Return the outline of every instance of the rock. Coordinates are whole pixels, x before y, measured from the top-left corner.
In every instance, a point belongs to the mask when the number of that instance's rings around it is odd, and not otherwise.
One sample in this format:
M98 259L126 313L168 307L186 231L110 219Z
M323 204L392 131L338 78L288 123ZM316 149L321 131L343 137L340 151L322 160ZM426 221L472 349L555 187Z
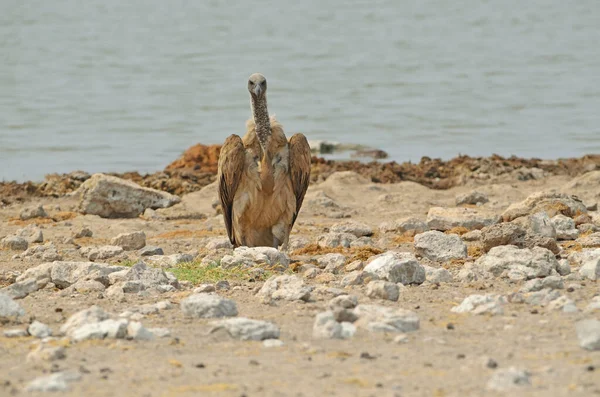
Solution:
M444 283L453 281L453 278L451 274L447 269L443 268L436 268L428 266L424 266L426 274L426 280L431 283L436 284Z
M215 238L211 238L206 244L205 248L209 250L226 249L230 249L234 248L228 237L217 237Z
M503 314L504 311L503 306L508 302L504 296L487 294L489 295L471 295L463 300L461 304L452 308L451 311L457 313L467 313L467 312L475 314L488 314L496 315Z
M134 218L142 214L146 208L156 209L169 207L180 202L180 198L165 192L153 189L142 187L135 183L112 176L101 174L94 174L80 186L79 190L80 194L79 211L85 214L89 214L98 215L104 218Z
M142 257L149 256L160 256L164 255L164 251L161 247L153 246L145 246L138 251L138 255Z
M451 208L433 207L429 209L427 217L427 224L430 229L444 231L459 227L463 227L469 230L478 229L498 223L500 221L500 217L494 214L477 210L470 208Z
M284 342L278 339L266 339L264 340L263 341L263 346L266 348L273 348L280 347L284 346Z
M596 280L600 278L600 257L595 257L586 260L578 271L581 276L591 280Z
M345 275L340 282L340 285L343 287L353 285L360 285L364 284L367 279L371 279L374 277L378 278L371 274L366 273L363 271L354 271Z
M21 220L27 220L35 218L43 218L47 217L47 213L46 212L41 204L38 205L34 207L29 207L25 208L21 211L19 216Z
M79 373L72 371L67 372L59 372L49 375L39 377L30 382L25 388L25 391L30 392L64 392L69 390L69 383L77 381L81 379L81 375Z
M542 279L537 278L527 281L520 291L524 293L537 291L548 288L549 289L564 289L564 284L563 279L559 276L550 276Z
M437 262L446 262L455 259L463 259L467 257L467 247L458 235L452 234L448 234L448 235L438 231L428 231L428 232L417 234L414 239L414 247L417 254Z
M293 275L282 275L278 276L273 276L267 280L257 294L265 303L274 300L283 300L294 301L299 300L308 301L313 288L312 286L306 286L303 281L303 280Z
M14 302L14 301L11 297L4 293L0 292L0 323L1 323L7 320L17 319L20 317L25 315L25 312L18 303Z
M512 390L520 387L529 386L530 384L530 374L526 371L514 367L510 367L506 369L500 369L494 372L487 384L487 389L494 391L501 391Z
M385 299L393 301L397 301L399 297L399 287L394 283L382 280L370 281L367 285L366 295L371 298L380 299Z
M93 235L93 233L91 229L88 228L90 227L84 226L80 229L76 229L72 234L73 238L81 238L92 237Z
M84 324L72 330L70 334L70 337L73 342L79 342L92 339L124 339L128 331L128 321L124 319L115 320L111 319L107 319L99 322L92 322Z
M310 244L310 242L306 237L296 236L291 236L289 242L289 250L292 251L304 248L305 247Z
M466 204L469 205L484 204L490 201L489 200L487 194L474 190L469 192L457 195L456 196L455 201L457 206Z
M348 272L358 271L363 270L364 266L365 266L364 262L359 260L356 260L350 263L345 266L345 271Z
M526 226L530 229L529 233L532 234L544 237L548 237L556 240L557 235L553 223L550 218L546 212L539 212L524 218L519 218L525 220ZM517 222L518 220L514 221Z
M332 232L318 236L317 241L318 246L323 247L327 247L331 248L342 247L349 248L352 242L356 241L357 237L355 235L347 233L333 233Z
M468 232L462 235L461 237L463 241L473 242L482 240L483 237L482 230L477 229ZM494 225L490 226L493 227Z
M410 284L422 284L425 280L425 271L423 267L411 253L401 253L391 251L377 256L364 268L364 272L372 275L379 279L383 279L395 283L399 282L405 285Z
M303 274L303 278L312 279L316 278L318 275L322 273L322 271L318 268L314 267L306 270Z
M126 269L125 267L119 266L113 266L105 264L92 262L73 262L61 261L59 262L54 262L51 268L50 277L51 281L59 288L63 289L68 287L80 280L86 277L103 283L104 284L108 285L108 274Z
M405 309L395 308L373 305L365 305L361 304L356 307L353 312L358 318L355 324L359 327L372 331L379 332L387 332L404 333L418 330L420 326L420 322L418 316L414 313Z
M495 277L508 277L515 280L549 276L558 265L553 253L545 248L535 247L532 249L520 249L515 246L510 245L506 246L500 246L492 248L487 254L477 259L474 265L475 268L485 273L490 274Z
M315 281L320 284L326 284L331 283L336 281L336 277L331 273L324 273L322 272L315 277Z
M14 299L20 299L24 298L28 295L44 287L48 279L44 281L31 278L18 282L14 283L7 287L0 289L0 292L6 294Z
M3 333L4 337L9 338L25 337L29 336L28 332L26 330L20 329L7 329L9 330L4 330Z
M199 318L209 318L230 317L237 316L238 312L236 303L233 301L214 294L204 293L200 294L191 295L180 302L181 309L185 316Z
M571 268L568 260L564 259L558 261L558 265L556 269L560 276L565 276L571 273Z
M169 329L165 328L150 328L146 330L151 334L158 338L163 338L172 336L171 335L171 333Z
M279 265L285 268L289 267L289 257L283 252L271 247L255 247L251 248L247 247L239 247L233 250L233 255L225 255L221 260L221 266L226 269L237 266L253 267L259 264L265 264L268 266L274 266Z
M378 227L382 233L395 233L413 236L419 233L422 233L429 230L429 228L426 223L421 220L417 218L411 217L407 217L391 222L384 222Z
M156 255L145 257L144 260L149 264L155 267L159 267L164 269L173 268L182 263L188 263L193 262L194 256L190 254L180 253L169 255L168 256L160 255Z
M327 307L331 310L335 310L339 308L346 309L351 309L355 308L358 304L358 298L353 295L341 295L334 298L329 301Z
M27 250L28 246L28 242L24 238L16 236L8 236L0 240L0 248L3 249L17 251L23 251Z
M579 340L580 346L584 349L592 351L600 350L600 321L593 319L589 319L587 320L583 320L576 323L576 332Z
M45 338L52 335L52 331L49 326L40 322L36 320L32 322L29 326L27 331L30 335L35 337L38 338Z
M500 223L486 227L481 230L482 237L481 241L482 241L484 251L487 252L493 248L498 246L511 245L523 247L526 234L526 230L517 224L509 223Z
M355 334L356 328L352 323L346 322L341 323L336 320L332 311L326 311L321 313L317 314L313 327L313 338L322 339L349 339Z
M123 288L125 292L138 292L141 290L145 290L154 288L157 289L163 288L169 286L178 287L178 283L176 279L171 279L168 274L161 269L153 268L148 267L142 260L133 265L129 270L123 279L126 283ZM132 291L128 291L130 287Z
M17 236L22 238L28 241L28 243L41 243L44 241L43 234L42 230L34 225L31 224L22 229L19 229L16 233Z
M357 237L368 236L374 235L372 228L365 224L353 221L344 221L346 222L337 223L333 225L330 229L330 233L346 233L351 234Z
M577 243L581 244L582 247L587 248L593 248L600 247L600 232L596 232L591 234L584 237L581 237L576 240Z
M592 298L592 299L586 308L586 311L589 311L600 310L600 295Z
M572 240L576 239L579 235L579 231L576 226L575 221L571 218L560 214L553 217L551 221L556 231L556 237L560 240Z
M61 333L71 336L72 332L76 329L82 326L87 324L96 323L100 322L109 318L109 314L104 311L103 309L98 306L94 305L87 309L82 310L72 315L63 325L60 329Z
M29 362L37 363L50 362L58 360L66 359L66 349L62 346L45 346L40 344L38 347L29 353L26 360Z
M336 253L329 253L317 259L317 263L321 269L325 269L325 271L330 273L337 274L342 270L346 261L346 257L342 254Z
M142 231L138 231L134 232L128 233L123 233L118 235L111 240L111 245L120 247L126 251L130 251L137 250L143 248L146 244L146 234Z
M154 334L143 326L140 322L132 321L127 326L127 338L135 340L150 340L154 339Z
M27 269L26 271L16 278L16 282L21 282L30 279L40 280L47 279L51 279L51 271L54 266L54 263L43 263L37 266Z
M226 330L231 337L241 340L250 340L261 341L267 339L278 339L280 334L279 326L269 322L239 317L214 322L210 323L215 327L210 331L212 333L222 329Z
M80 250L81 254L91 261L102 260L110 259L123 253L124 251L121 247L108 245L103 246L95 247L85 247Z
M551 301L548 305L548 309L552 311L556 311L560 310L566 313L574 313L578 311L576 304L573 300L565 296L560 296L560 297Z
M104 284L98 281L94 280L88 280L80 279L69 287L70 290L74 290L78 292L83 294L95 292L102 292L106 290L106 288Z
M587 209L583 203L575 198L566 194L551 192L538 192L529 196L523 202L512 204L502 215L503 221L508 222L520 217L525 216L539 212L544 210L551 218L560 213L571 218L582 213L587 213Z
M215 284L201 284L201 285L194 289L193 292L195 294L203 293L207 293L214 292L216 289L214 285Z
M559 291L547 288L541 290L525 294L523 298L525 303L536 306L545 306L557 299L561 297L561 295Z

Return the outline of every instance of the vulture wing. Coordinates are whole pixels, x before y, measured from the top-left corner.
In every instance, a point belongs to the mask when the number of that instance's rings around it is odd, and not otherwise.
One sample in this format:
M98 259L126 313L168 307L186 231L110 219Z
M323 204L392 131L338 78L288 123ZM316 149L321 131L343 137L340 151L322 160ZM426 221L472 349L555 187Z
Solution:
M290 177L292 182L292 186L296 200L296 210L293 217L291 225L293 227L301 207L310 181L311 161L311 151L307 139L303 134L297 133L292 136L289 141L289 145Z
M219 197L224 217L226 227L229 239L234 246L237 246L233 229L233 200L241 179L245 162L245 149L241 138L237 135L233 134L226 139L220 151L218 166L218 174L217 176Z

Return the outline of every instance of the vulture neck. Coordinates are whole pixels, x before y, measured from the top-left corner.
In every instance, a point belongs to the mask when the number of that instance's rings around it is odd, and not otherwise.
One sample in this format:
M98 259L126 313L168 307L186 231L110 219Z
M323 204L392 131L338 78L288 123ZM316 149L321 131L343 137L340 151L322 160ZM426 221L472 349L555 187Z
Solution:
M269 152L269 146L271 135L271 128L266 99L266 96L259 99L252 97L251 105L255 124L255 129L258 140L262 150L260 174L261 174L262 190L269 193L273 192L274 183L274 179L272 163L272 153Z

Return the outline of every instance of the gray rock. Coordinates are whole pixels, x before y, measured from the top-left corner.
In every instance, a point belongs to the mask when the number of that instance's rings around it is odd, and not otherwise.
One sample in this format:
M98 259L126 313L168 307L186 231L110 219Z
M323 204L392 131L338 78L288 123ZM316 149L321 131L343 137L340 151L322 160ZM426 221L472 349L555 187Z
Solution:
M568 260L564 259L558 261L558 265L556 268L557 272L562 276L570 275L571 271L571 267Z
M72 371L67 372L60 372L36 378L25 387L25 391L30 392L64 392L69 390L69 383L77 381L81 379L81 375L79 373Z
M382 233L393 233L404 234L412 236L430 230L426 223L421 220L417 218L411 217L407 217L395 221L389 222L384 222L378 227Z
M353 312L358 318L355 324L359 327L370 331L381 332L393 332L402 333L419 330L420 322L418 316L414 313L405 309L388 307L373 305L367 305L361 304L356 307Z
M320 339L349 339L355 334L356 328L352 323L346 322L338 322L335 318L334 313L330 311L327 311L317 314L313 327L313 338Z
M86 324L97 323L106 320L111 316L98 306L95 305L80 311L72 315L63 325L60 329L61 333L71 336L74 330L75 330Z
M4 337L9 338L26 337L30 334L26 331L28 330L20 329L7 329L9 330L4 330L3 333Z
M17 251L23 251L27 250L28 246L28 242L24 238L16 236L8 236L0 240L0 247L1 249Z
M72 330L70 337L73 342L80 342L84 340L97 339L124 339L128 331L128 321L124 319L115 320L111 319L107 319L99 322L93 322L84 324Z
M358 298L353 295L341 295L331 299L328 303L328 307L331 311L339 308L346 309L351 309L355 308L358 304Z
M156 255L145 257L144 260L145 261L152 266L159 267L164 269L173 268L180 264L193 262L194 256L190 254L182 253L176 253L178 254L166 255Z
M581 266L590 260L600 259L600 249L593 249L589 250L584 250L577 252L573 252L569 254L567 258L571 265L577 266Z
M14 299L21 299L43 287L47 283L42 280L38 280L31 278L10 285L10 286L0 289L0 292L4 293ZM47 281L49 280L45 279Z
M500 246L492 248L487 254L477 259L474 265L474 268L486 273L490 274L495 277L508 277L515 280L549 276L558 265L553 253L545 248L535 247L532 249L519 249L517 246Z
M215 237L217 238L212 238L207 241L205 248L209 250L226 249L230 249L234 248L230 241L227 237Z
M265 264L269 266L281 265L286 269L289 265L289 257L283 252L271 247L255 247L251 248L247 247L238 247L233 251L233 255L225 255L221 260L221 266L224 268L229 268L237 266L253 267L259 264Z
M167 273L160 269L148 267L143 261L139 261L133 266L132 266L124 277L125 285L123 286L124 292L138 292L141 290L171 286L178 288L178 283L176 279L171 279Z
M88 280L80 279L69 287L69 290L73 290L83 294L95 292L102 292L106 290L106 288L104 284L98 281L94 280Z
M335 233L332 232L318 236L317 241L318 246L323 247L327 247L331 248L342 247L349 248L353 242L357 240L357 238L355 235L348 233Z
M483 237L482 230L477 229L468 232L462 235L461 238L464 241L473 242L482 240Z
M414 244L415 252L421 256L437 262L446 262L455 259L463 259L467 257L467 247L458 235L452 234L448 234L448 235L438 231L428 231L428 232L417 234L414 239Z
M306 286L301 278L293 275L282 275L278 276L273 276L267 280L257 294L258 297L262 299L262 301L266 303L272 300L281 300L294 301L298 300L307 301L310 299L310 294L313 290L313 286Z
M487 194L474 190L469 192L456 195L455 201L457 206L466 204L469 205L484 204L489 201Z
M584 204L571 196L566 194L551 192L538 192L531 195L521 202L513 204L502 214L502 218L506 223L517 218L537 213L544 210L548 215L552 217L560 213L569 217L573 217L581 213L588 213Z
M367 279L373 279L374 277L372 274L365 273L364 271L354 271L345 275L340 282L340 286L344 287L352 285L363 285Z
M40 322L36 320L29 325L28 330L27 330L30 335L37 338L45 338L52 335L52 331L49 326Z
M37 218L43 218L47 217L47 213L46 212L41 204L38 205L34 207L29 207L25 208L21 211L19 216L21 220L27 220Z
M564 289L564 284L563 279L559 276L551 276L544 278L538 278L532 279L526 282L524 286L519 291L525 293L529 292L533 292L548 288L549 289Z
M542 211L529 216L527 218L529 228L533 234L554 239L558 237L552 221L546 212Z
M580 346L584 349L592 351L600 350L600 321L593 319L586 319L588 320L583 320L576 323L576 332L579 340Z
M547 288L537 291L524 294L524 299L525 303L536 306L545 306L557 299L561 297L560 291L549 289L551 288Z
M335 233L346 233L351 234L357 237L368 236L374 235L372 228L365 224L353 221L346 221L339 223L335 224L330 228L330 232Z
M330 273L337 274L342 270L346 261L346 257L342 254L336 253L329 253L317 259L317 263L321 269L325 269L325 271Z
M43 234L42 230L31 223L24 228L20 229L16 232L17 236L22 238L28 241L28 243L41 243L44 241Z
M102 260L110 259L123 253L124 251L121 247L109 245L94 247L85 247L80 250L81 254L91 261Z
M0 322L7 320L16 319L20 317L25 315L25 312L19 304L14 301L11 297L4 293L0 292Z
M125 267L119 266L113 266L105 264L92 262L74 262L60 261L58 262L54 262L50 272L50 280L59 288L67 288L81 279L86 278L102 282L108 285L108 274L126 269Z
M66 358L66 349L62 346L45 346L41 344L27 355L27 361L35 363L52 362L52 361L61 360Z
M291 236L289 242L289 250L292 251L304 248L305 247L310 244L310 239L309 241L306 237L298 236Z
M484 251L487 252L493 248L498 246L511 245L523 247L526 234L526 230L517 224L511 223L500 223L486 227L481 230L482 237L481 241L482 241Z
M79 238L92 237L93 235L93 233L91 229L88 228L90 227L84 226L80 229L76 229L73 233L73 238Z
M237 316L238 312L236 303L233 301L214 294L203 293L191 295L180 302L182 312L188 317L203 318L209 318L230 317Z
M215 284L201 284L201 285L194 289L193 292L195 294L203 293L207 293L214 292L216 289L214 285Z
M165 328L150 328L146 330L148 331L153 335L158 338L162 338L169 337L171 336L171 332L169 329Z
M322 270L318 268L315 267L307 269L303 274L302 273L303 278L309 279L313 279L323 272L322 271Z
M451 274L447 269L443 268L436 268L428 266L424 266L426 273L426 280L431 283L436 284L445 283L453 281L453 278Z
M464 227L469 230L478 229L498 223L500 221L500 217L492 213L477 210L470 208L451 208L433 207L429 209L427 217L427 224L430 229L444 231L459 227Z
M142 231L138 231L134 232L128 233L123 233L118 235L111 240L111 245L120 247L126 251L130 251L137 250L143 248L146 244L146 234Z
M600 278L600 257L593 257L595 258L588 259L584 262L582 266L579 270L579 273L581 276L591 280L596 280Z
M215 327L210 331L212 333L222 329L226 330L231 337L241 340L250 340L261 341L267 339L279 339L280 331L278 326L269 322L240 317L217 321L210 323Z
M164 251L161 247L153 246L145 246L138 251L138 255L143 257L148 256L157 256L164 255Z
M577 228L574 220L561 214L558 214L551 219L553 225L556 231L556 237L560 240L572 240L576 239L579 235L579 231Z
M487 295L471 295L464 299L461 304L452 308L451 311L457 313L489 314L496 315L503 314L504 306L508 301L502 296L489 294Z
M150 340L154 339L155 335L150 331L144 327L141 323L136 321L133 321L128 324L126 329L127 331L127 338L135 340Z
M405 285L410 284L422 284L425 280L425 270L413 255L409 253L403 253L391 251L377 256L363 269L365 273L373 275L377 278L386 280L395 283L399 282Z
M500 369L494 372L494 373L488 382L486 386L488 390L497 391L502 391L513 390L522 387L531 385L530 379L530 375L527 371L512 367L505 369Z
M32 278L36 280L51 279L51 271L55 263L43 263L35 267L27 269L26 271L16 278L16 282L21 282Z
M380 280L370 281L368 285L367 283L366 295L371 298L380 299L384 299L393 301L397 301L399 297L399 288L397 284L388 281Z

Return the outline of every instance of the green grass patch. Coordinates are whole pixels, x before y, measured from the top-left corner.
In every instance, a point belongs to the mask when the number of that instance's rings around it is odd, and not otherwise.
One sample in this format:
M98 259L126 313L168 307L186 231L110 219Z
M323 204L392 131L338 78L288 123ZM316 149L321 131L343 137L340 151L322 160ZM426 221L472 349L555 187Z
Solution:
M239 266L225 269L217 264L211 264L207 265L194 262L189 263L182 263L173 268L166 269L166 271L173 273L180 281L188 281L195 285L205 283L214 283L222 280L233 281L248 281L252 279L256 281L262 281L267 279L276 273L281 273L274 270L268 270L263 268L264 272L260 273L256 272L251 272L252 268L248 268Z

